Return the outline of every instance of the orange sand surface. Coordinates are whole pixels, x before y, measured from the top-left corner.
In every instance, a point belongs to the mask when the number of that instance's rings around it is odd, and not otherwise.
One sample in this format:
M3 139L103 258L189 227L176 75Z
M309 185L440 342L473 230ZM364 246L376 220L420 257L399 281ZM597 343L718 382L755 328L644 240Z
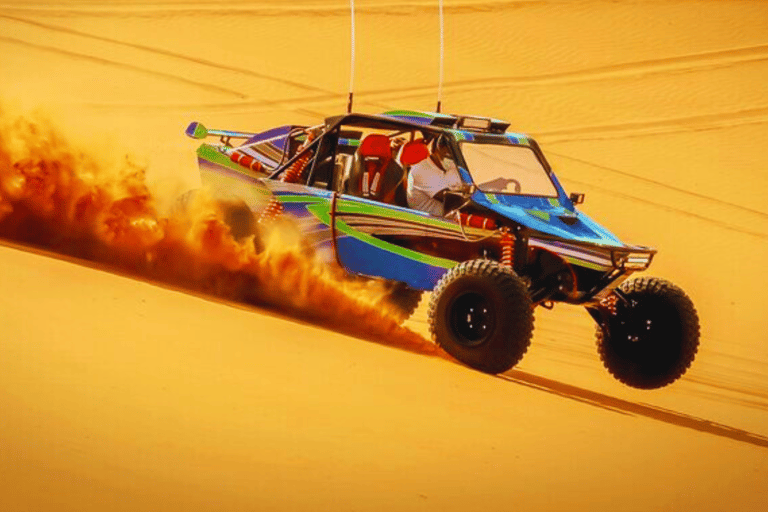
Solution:
M592 319L582 309L565 306L536 311L536 332L530 351L517 368L497 378L469 370L429 349L424 301L402 331L367 331L357 316L321 327L279 310L266 311L200 287L117 274L110 268L6 241L0 244L0 510L465 510L512 508L523 510L768 510L768 323L764 298L768 257L768 2L713 1L521 1L446 0L444 110L498 117L538 139L567 190L587 193L583 210L626 241L660 249L650 272L676 282L692 297L701 317L702 335L699 357L681 381L658 391L639 391L622 386L603 369L595 349ZM178 194L199 184L193 142L182 134L189 120L214 128L257 131L284 123L313 124L344 111L349 81L349 18L347 1L54 0L43 2L0 0L0 124L37 109L54 122L55 130L100 159L119 159L126 153L143 168L157 211L167 211ZM394 108L434 109L438 71L437 0L357 1L356 111L375 113Z

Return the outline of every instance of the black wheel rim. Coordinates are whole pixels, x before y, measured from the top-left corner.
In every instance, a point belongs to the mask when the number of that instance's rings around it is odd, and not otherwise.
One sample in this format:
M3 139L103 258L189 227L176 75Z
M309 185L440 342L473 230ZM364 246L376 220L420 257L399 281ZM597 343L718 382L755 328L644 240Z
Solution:
M450 304L447 312L450 320L451 329L457 341L462 345L469 347L474 347L484 344L494 330L496 319L489 300L478 292L467 292L456 297Z
M679 331L679 320L672 312L657 304L645 305L632 302L630 307L624 308L620 313L624 320L620 322L620 327L616 329L615 340L617 353L622 357L632 361L646 371L655 372L662 372L675 363L681 350L678 341L682 335Z

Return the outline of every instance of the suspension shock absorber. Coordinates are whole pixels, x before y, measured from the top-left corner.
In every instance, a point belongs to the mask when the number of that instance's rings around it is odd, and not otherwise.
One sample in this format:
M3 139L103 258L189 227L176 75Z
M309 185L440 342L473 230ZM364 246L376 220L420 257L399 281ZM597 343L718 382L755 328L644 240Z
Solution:
M257 222L260 224L264 224L272 221L282 214L283 210L283 205L277 197L273 195L265 208L261 213L259 217Z
M281 177L281 181L288 183L297 183L301 181L302 175L305 168L310 157L310 152L307 152L299 158L285 171Z
M280 181L288 183L297 183L301 181L303 174L308 162L312 155L312 151L308 151L297 159L280 177ZM283 213L284 208L277 196L272 195L269 202L260 215L257 222L260 224L265 224L273 221ZM307 148L315 137L314 132L307 132L307 138L299 150Z
M280 181L288 183L299 183L302 179L304 171L312 155L312 151L307 151L292 164L282 175ZM309 146L312 141L315 137L313 132L307 132L307 137L300 150L302 150Z
M500 263L504 266L511 268L514 266L515 250L515 237L507 227L503 227L501 230L501 241L500 239L501 254Z

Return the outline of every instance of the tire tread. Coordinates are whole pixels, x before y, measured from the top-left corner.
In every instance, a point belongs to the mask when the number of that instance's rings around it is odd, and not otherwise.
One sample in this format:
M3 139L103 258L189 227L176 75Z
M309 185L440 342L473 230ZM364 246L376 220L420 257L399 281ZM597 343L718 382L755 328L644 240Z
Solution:
M429 302L428 315L432 340L460 361L461 359L451 345L440 339L437 330L437 310L442 296L447 287L457 280L470 276L474 276L489 280L499 291L504 300L519 306L510 309L511 321L516 328L514 333L510 333L512 349L502 354L497 354L491 362L481 363L461 361L483 372L495 374L504 372L515 366L522 358L530 345L534 326L533 306L526 285L511 269L491 260L480 259L460 263L444 274L433 291Z
M649 389L660 388L670 384L685 374L690 367L698 351L700 332L700 326L697 312L691 300L683 290L669 281L661 278L645 276L623 283L619 288L619 292L630 299L641 296L652 296L658 298L664 298L676 307L681 321L681 328L682 336L680 349L681 357L665 375L643 376L629 370L612 356L603 328L598 324L596 334L596 344L601 361L608 371L619 381L632 387L643 389Z

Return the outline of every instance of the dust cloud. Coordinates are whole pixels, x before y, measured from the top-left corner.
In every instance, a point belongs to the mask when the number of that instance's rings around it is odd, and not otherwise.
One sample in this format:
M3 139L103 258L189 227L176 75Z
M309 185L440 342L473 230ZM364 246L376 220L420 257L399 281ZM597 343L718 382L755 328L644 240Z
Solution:
M261 306L299 319L314 322L342 332L421 353L437 354L436 347L415 333L399 325L398 311L387 304L388 288L381 283L347 279L342 270L319 262L303 239L298 227L285 216L261 233L260 244L254 244L254 235L236 240L224 220L220 204L200 193L184 207L161 216L157 198L146 184L145 169L130 156L102 155L77 146L41 114L11 115L0 109L0 237L60 254L106 265L109 269L228 300Z

